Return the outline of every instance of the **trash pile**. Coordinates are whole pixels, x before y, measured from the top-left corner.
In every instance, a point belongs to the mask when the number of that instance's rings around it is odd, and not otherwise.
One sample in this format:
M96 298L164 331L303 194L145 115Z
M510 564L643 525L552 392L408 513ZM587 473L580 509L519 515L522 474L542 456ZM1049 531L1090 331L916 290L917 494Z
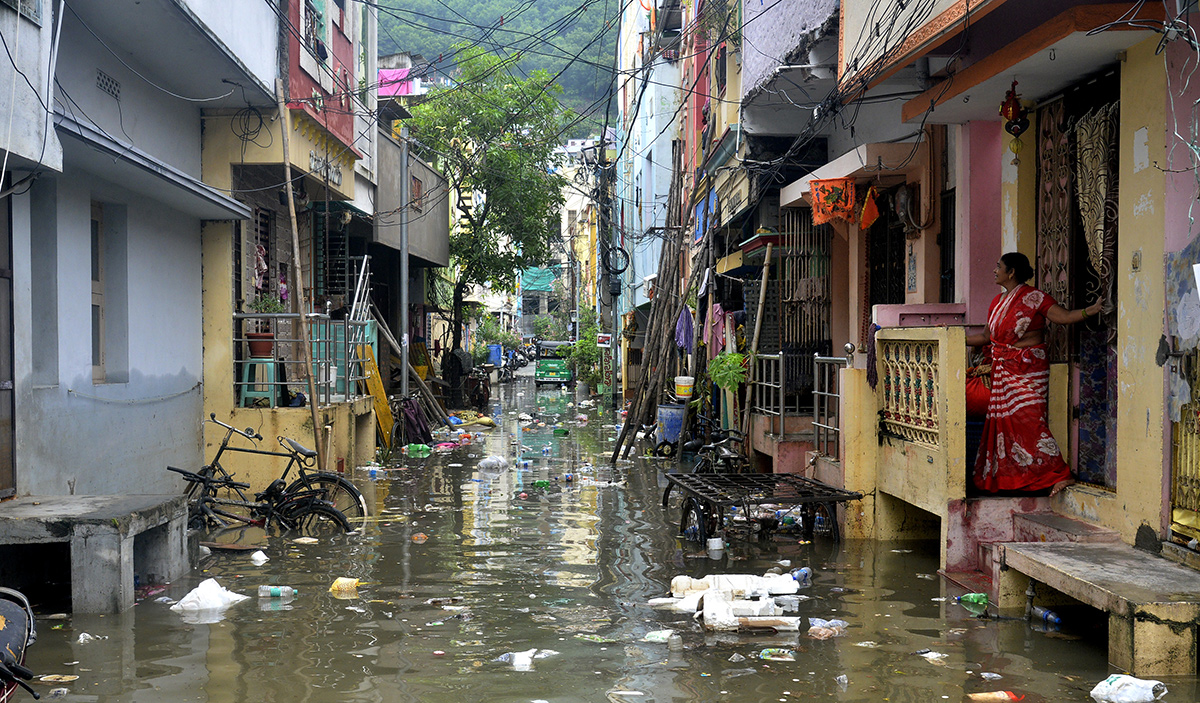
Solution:
M652 608L674 612L695 614L706 629L717 631L743 631L768 630L776 632L800 632L803 618L783 614L797 611L800 602L808 597L795 595L811 581L811 570L803 566L788 573L768 573L761 576L746 574L714 574L698 579L681 575L671 579L671 597L650 599L649 604ZM842 634L849 624L844 621L810 618L808 634L815 639L826 639Z

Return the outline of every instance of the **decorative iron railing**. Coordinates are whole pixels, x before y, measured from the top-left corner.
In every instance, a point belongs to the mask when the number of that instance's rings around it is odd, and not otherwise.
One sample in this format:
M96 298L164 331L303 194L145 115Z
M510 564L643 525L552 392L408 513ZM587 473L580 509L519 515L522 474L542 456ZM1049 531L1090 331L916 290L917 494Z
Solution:
M1200 537L1200 402L1197 398L1198 394L1193 389L1193 398L1180 408L1180 420L1172 425L1171 477L1172 528L1193 537ZM1180 364L1183 376L1190 384L1192 389L1200 388L1200 356L1195 351L1171 361Z
M938 446L940 442L940 432L938 403L940 366L939 341L935 339L879 339L878 344L879 381L882 386L882 423L887 431L909 441Z

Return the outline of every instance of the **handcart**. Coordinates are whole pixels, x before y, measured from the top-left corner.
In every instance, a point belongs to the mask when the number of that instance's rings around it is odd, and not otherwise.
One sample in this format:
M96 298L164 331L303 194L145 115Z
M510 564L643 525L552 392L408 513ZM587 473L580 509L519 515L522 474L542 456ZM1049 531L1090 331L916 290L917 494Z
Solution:
M791 515L798 513L805 538L811 540L816 533L838 542L840 535L836 514L836 503L861 499L864 494L836 488L813 479L793 474L733 473L692 473L688 474L665 474L669 482L663 494L663 507L667 510L670 493L676 486L684 493L680 521L680 534L702 543L722 530L728 513L739 510L746 520L747 527L761 539L766 538L778 527L779 520L773 512L770 517L755 517L757 506L772 504L788 508L779 512Z

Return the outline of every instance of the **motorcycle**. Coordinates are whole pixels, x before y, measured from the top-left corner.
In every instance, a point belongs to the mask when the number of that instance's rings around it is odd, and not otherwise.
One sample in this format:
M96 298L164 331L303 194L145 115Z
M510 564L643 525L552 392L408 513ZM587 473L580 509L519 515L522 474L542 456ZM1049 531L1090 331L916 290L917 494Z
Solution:
M6 703L11 699L15 700L14 690L20 686L36 699L41 697L25 682L32 678L33 672L24 666L26 648L36 640L35 618L27 598L19 592L11 589L0 587L0 703Z

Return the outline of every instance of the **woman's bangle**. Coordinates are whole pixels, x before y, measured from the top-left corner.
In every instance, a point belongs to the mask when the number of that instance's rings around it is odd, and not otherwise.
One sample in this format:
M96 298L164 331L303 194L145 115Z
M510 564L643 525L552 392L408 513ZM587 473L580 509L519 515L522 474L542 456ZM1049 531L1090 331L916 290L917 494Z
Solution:
M1089 314L1086 308L1082 308L1081 311L1082 318L1080 319L1085 319L1089 317Z

